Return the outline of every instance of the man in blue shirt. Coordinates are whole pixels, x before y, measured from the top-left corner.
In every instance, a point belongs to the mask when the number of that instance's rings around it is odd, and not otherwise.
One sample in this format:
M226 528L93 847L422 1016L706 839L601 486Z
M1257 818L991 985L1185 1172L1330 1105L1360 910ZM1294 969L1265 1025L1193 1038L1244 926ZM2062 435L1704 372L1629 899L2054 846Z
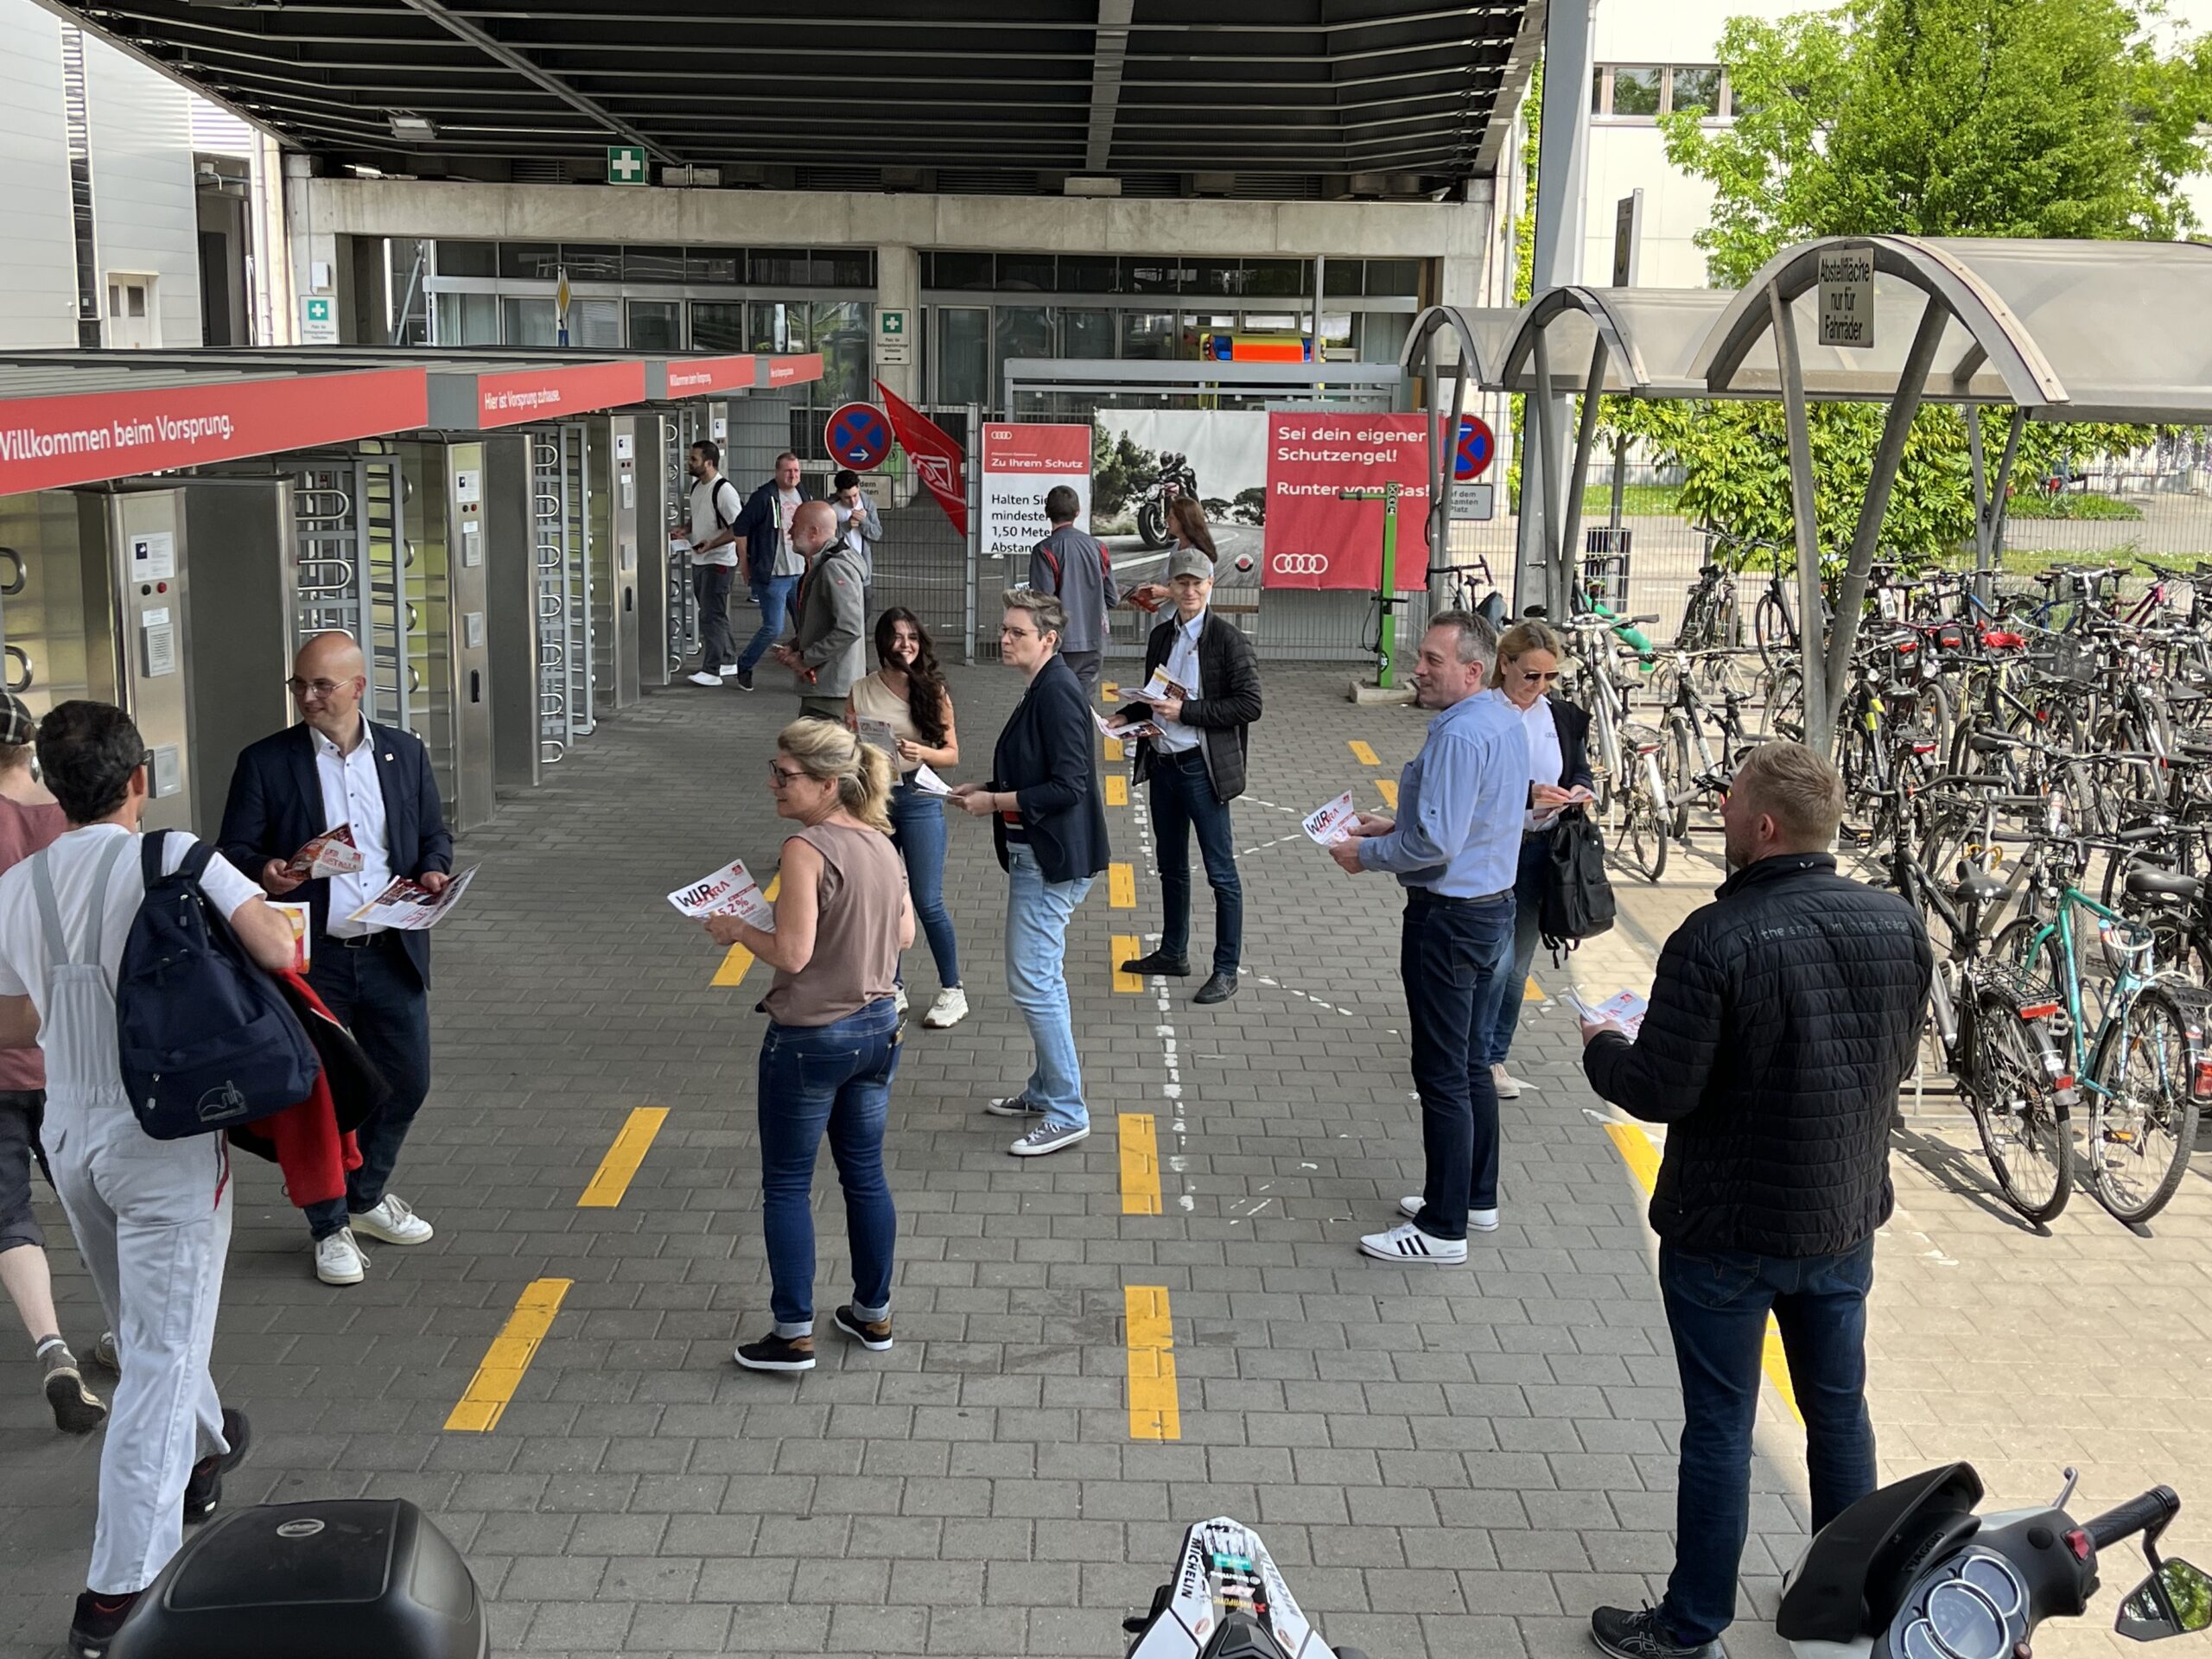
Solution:
M1525 726L1503 697L1485 693L1497 639L1488 622L1469 613L1448 610L1434 618L1422 640L1414 676L1418 705L1437 711L1420 753L1402 773L1398 820L1364 813L1331 855L1350 874L1377 870L1395 874L1406 892L1400 962L1412 1029L1411 1066L1422 1109L1427 1181L1424 1193L1401 1200L1404 1224L1360 1240L1363 1253L1392 1262L1454 1263L1467 1260L1467 1231L1497 1229L1498 1106L1485 1046L1511 965L1517 862L1530 775Z

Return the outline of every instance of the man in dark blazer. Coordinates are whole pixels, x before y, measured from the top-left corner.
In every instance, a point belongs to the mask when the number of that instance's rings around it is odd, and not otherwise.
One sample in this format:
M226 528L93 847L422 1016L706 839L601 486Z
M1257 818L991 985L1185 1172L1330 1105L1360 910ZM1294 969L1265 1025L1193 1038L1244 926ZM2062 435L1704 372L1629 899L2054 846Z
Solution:
M1262 694L1255 653L1240 628L1209 609L1213 563L1200 550L1189 546L1173 554L1167 570L1175 613L1151 630L1145 658L1146 691L1132 695L1116 724L1154 724L1160 735L1138 737L1135 768L1138 781L1149 783L1151 816L1163 896L1163 929L1160 948L1122 964L1122 972L1186 977L1192 906L1189 842L1194 827L1216 906L1216 927L1211 972L1194 1000L1200 1004L1220 1003L1236 994L1241 950L1242 895L1229 803L1244 791L1249 725L1262 715ZM1166 695L1152 695L1155 674L1165 674Z
M365 1261L354 1234L398 1245L421 1244L433 1236L430 1225L385 1188L429 1084L429 938L422 931L372 928L347 918L397 876L409 876L434 894L446 887L452 867L452 843L424 746L404 730L373 725L359 712L367 682L363 653L350 635L333 631L308 639L296 658L289 687L302 714L302 722L250 746L238 759L218 839L222 853L275 899L307 902L311 911L309 982L389 1081L391 1096L357 1132L363 1164L348 1176L346 1196L307 1207L319 1279L334 1286L360 1282ZM308 839L347 824L366 864L361 872L308 880L287 870L287 863Z

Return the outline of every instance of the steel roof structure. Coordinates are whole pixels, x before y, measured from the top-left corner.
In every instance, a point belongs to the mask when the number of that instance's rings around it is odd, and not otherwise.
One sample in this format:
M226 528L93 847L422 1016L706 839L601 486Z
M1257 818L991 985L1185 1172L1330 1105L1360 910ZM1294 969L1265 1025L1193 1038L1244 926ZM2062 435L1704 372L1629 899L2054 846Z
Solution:
M722 168L725 185L1058 194L1066 175L1112 177L1128 195L1231 194L1262 199L1433 193L1488 171L1531 57L1528 0L1453 4L1419 0L839 0L824 7L730 9L591 0L43 0L307 151L388 173L519 181L606 181L607 146L638 145L657 163Z

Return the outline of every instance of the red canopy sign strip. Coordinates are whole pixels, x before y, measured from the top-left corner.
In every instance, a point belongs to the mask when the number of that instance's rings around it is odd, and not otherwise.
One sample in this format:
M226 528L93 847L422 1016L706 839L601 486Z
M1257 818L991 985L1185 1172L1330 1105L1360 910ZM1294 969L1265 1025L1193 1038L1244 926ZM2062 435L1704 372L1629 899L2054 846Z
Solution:
M725 391L753 389L757 379L756 358L748 354L696 359L670 359L664 364L665 396L673 398L702 396Z
M96 482L204 463L250 457L421 428L427 421L425 372L411 368L209 382L206 385L103 391L0 402L0 495Z
M641 359L479 375L476 383L479 426L488 429L571 416L644 402L646 396L645 365Z

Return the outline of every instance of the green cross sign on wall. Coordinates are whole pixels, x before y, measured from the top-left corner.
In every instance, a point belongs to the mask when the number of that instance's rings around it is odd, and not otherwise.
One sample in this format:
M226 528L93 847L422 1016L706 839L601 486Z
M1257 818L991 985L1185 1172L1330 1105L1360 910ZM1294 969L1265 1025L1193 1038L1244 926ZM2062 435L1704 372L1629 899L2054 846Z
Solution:
M617 185L644 185L649 183L649 173L645 149L641 146L607 146L607 182Z

